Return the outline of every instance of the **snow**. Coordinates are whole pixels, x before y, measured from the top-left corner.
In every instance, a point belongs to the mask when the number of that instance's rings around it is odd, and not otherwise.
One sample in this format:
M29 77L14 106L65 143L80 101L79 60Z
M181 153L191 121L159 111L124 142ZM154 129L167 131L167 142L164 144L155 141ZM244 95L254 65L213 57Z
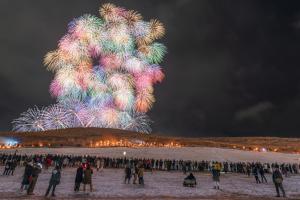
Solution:
M118 169L106 169L102 172L95 171L93 177L93 183L94 191L87 196L82 190L76 195L73 190L76 168L67 168L62 170L62 177L60 185L57 186L56 195L61 198L67 199L71 199L79 197L100 198L109 199L135 199L160 199L165 198L169 199L174 198L187 199L203 198L208 199L225 196L235 198L238 196L247 197L250 199L260 199L268 197L274 197L275 193L274 185L271 182L271 175L266 175L269 183L257 185L253 177L249 177L239 174L221 174L221 191L213 189L213 182L210 174L206 173L194 173L197 179L198 185L194 188L187 188L182 186L183 177L187 176L180 172L167 172L165 171L145 172L144 176L145 180L145 186L136 185L123 183L124 170ZM22 197L23 200L26 196L25 193L21 194L18 191L21 181L24 168L18 167L14 176L1 176L0 189L1 198L6 198L10 197L10 199ZM300 198L300 176L292 176L285 179L283 184L289 198L295 199ZM51 168L47 170L43 170L38 179L37 185L34 192L36 196L43 196L47 188L51 172ZM0 167L1 172L4 168Z
M204 160L228 161L237 162L244 161L248 162L257 161L263 162L294 163L300 163L300 154L292 154L273 152L261 152L247 151L231 149L214 148L208 147L192 147L170 148L152 148L148 147L144 148L131 148L116 147L112 148L18 148L18 154L49 154L47 153L56 154L81 155L93 155L97 156L118 157L122 157L125 155L122 153L126 152L126 157L143 158L168 159L172 159L195 160L199 161ZM14 153L16 149L0 149L0 153Z

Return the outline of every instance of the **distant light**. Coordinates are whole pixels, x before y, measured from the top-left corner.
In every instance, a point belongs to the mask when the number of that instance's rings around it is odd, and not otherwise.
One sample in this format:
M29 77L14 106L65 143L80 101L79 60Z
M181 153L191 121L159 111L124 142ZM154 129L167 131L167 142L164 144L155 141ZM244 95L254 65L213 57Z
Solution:
M11 139L6 139L5 141L5 145L8 146L14 146L18 144L18 141Z
M262 153L263 152L267 152L267 149L263 147L264 148L261 148Z
M123 155L126 156L126 151L125 152L124 150Z

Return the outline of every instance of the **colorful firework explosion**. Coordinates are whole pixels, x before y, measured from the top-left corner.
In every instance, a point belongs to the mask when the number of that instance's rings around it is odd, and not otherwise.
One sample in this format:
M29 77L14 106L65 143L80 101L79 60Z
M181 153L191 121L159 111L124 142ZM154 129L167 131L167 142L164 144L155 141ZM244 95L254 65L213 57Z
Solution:
M40 131L73 127L95 127L116 128L148 133L151 132L150 121L145 113L151 108L155 100L153 94L153 84L163 81L164 75L159 64L163 59L166 49L164 45L154 41L163 37L165 30L161 22L157 20L143 21L141 15L134 11L125 9L108 3L101 6L99 10L101 18L89 14L75 19L68 24L67 34L60 39L57 49L50 52L45 56L44 63L50 71L54 72L55 76L49 89L52 96L57 99L58 103L41 110L36 107L25 112L17 119L13 121L13 131Z

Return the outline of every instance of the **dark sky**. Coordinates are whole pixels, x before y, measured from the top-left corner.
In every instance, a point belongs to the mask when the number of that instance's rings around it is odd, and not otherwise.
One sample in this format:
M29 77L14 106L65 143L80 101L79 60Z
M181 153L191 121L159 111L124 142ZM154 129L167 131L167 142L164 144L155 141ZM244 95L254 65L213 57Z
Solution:
M122 0L109 2L140 12L146 20L157 18L165 24L168 33L162 41L168 48L168 52L163 63L166 78L162 83L155 86L155 95L157 100L149 114L154 122L153 131L171 135L193 136L252 135L293 136L300 136L300 11L300 1L286 1L194 0ZM18 117L20 113L35 105L46 106L56 101L49 96L48 88L53 75L42 66L43 57L47 52L56 48L58 40L66 33L66 28L69 21L86 13L97 15L100 4L109 1L89 0L53 0L49 1L33 0L0 0L0 88L1 92L0 105L0 130L11 130L11 120Z

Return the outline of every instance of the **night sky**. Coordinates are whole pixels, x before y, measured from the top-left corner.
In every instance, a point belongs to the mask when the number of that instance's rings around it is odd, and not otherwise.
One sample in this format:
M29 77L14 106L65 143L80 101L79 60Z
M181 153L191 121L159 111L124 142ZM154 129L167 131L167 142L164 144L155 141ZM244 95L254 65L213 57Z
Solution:
M163 22L167 30L166 36L161 40L168 48L168 52L162 65L167 78L161 84L155 85L155 92L156 102L149 114L154 122L152 126L154 132L169 135L194 136L243 136L266 135L291 137L300 135L300 1L275 1L205 0L122 0L110 2L126 8L139 11L147 21L154 17ZM36 105L40 107L56 102L51 97L48 90L53 74L45 69L42 64L44 55L49 51L56 49L58 40L65 34L68 22L75 18L87 13L98 16L99 5L109 1L89 0L51 0L47 1L33 0L0 0L0 88L1 92L0 105L0 130L11 130L11 121L28 108Z

